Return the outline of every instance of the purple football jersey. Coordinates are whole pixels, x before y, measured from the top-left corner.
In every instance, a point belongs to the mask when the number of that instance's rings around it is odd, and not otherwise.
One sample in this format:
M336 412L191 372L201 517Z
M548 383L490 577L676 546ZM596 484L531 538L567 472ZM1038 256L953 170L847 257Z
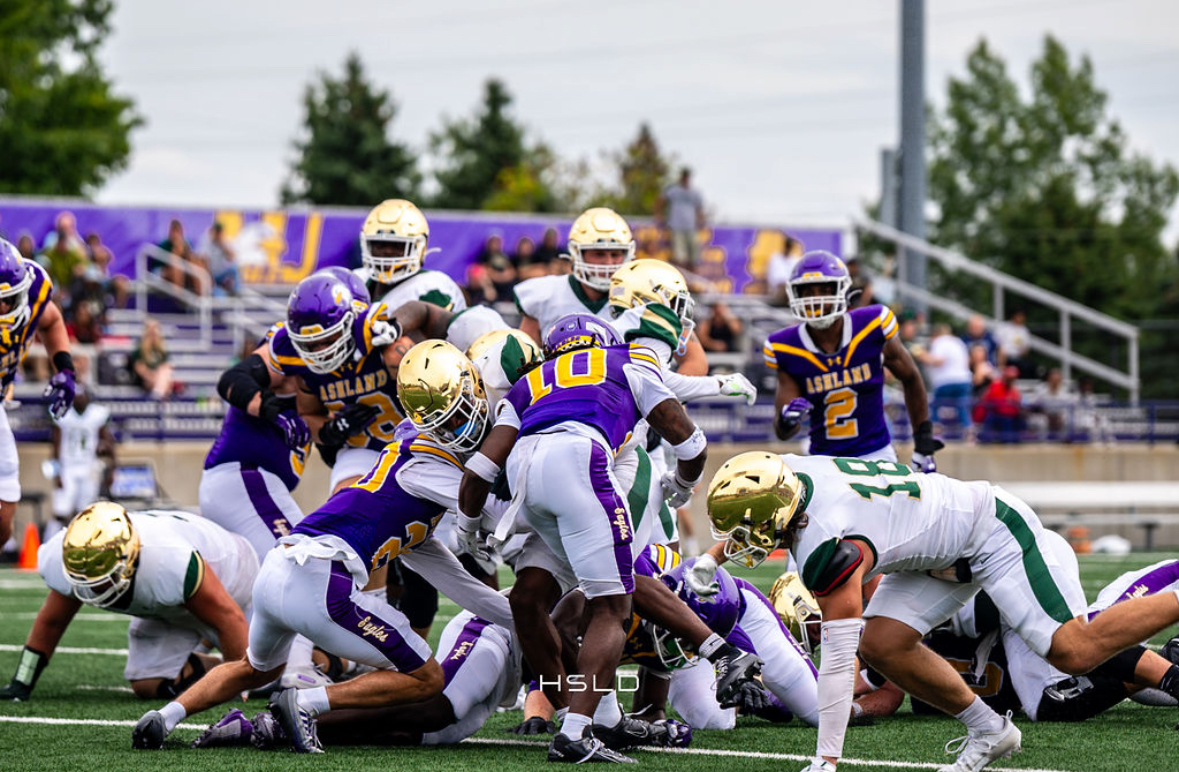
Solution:
M0 388L6 388L15 378L28 347L32 341L41 316L49 304L53 289L52 282L44 268L31 260L23 259L24 264L33 270L34 277L27 293L27 301L29 305L29 316L26 322L19 327L0 327Z
M381 411L365 431L350 438L346 446L380 450L393 441L396 427L404 417L396 396L396 381L390 375L383 359L382 351L372 346L371 324L362 312L353 322L353 336L359 358L345 364L331 374L314 373L299 356L292 343L285 325L281 326L271 335L269 365L276 372L300 377L308 389L316 394L329 412L334 413L347 406L358 402L379 407Z
M220 433L214 442L205 460L204 468L208 469L220 464L238 462L244 467L262 469L279 477L289 490L293 490L300 480L310 449L310 443L298 449L288 449L283 431L274 423L263 420L233 406L228 406ZM281 399L289 403L289 409L295 409L295 399L292 395Z
M437 447L421 444L416 437L386 447L369 473L352 485L338 492L314 512L307 515L291 532L313 536L331 535L343 539L355 550L370 572L379 568L400 554L411 551L429 538L445 512L445 507L412 495L403 489L398 479L398 472L419 453L441 454Z
M596 428L615 451L626 443L642 415L623 367L630 365L643 368L661 381L659 365L649 348L635 345L574 350L547 361L516 382L505 398L520 421L519 437L534 434L566 421L572 421Z
M830 354L820 350L802 324L780 330L767 337L764 350L767 367L789 374L800 387L802 394L813 406L810 416L810 454L857 457L879 450L892 442L884 413L883 390L884 378L883 345L898 333L895 315L888 308L876 305L851 310L843 318L843 339L838 350Z

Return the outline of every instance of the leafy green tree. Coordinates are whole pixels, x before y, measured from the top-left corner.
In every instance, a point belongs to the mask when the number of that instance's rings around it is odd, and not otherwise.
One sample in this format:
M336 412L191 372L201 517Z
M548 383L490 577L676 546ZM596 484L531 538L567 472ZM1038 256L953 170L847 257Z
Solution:
M0 191L6 193L68 196L89 195L111 176L126 167L131 150L130 133L143 123L130 99L117 95L98 63L95 54L110 32L109 19L113 4L110 0L7 0L0 11L0 146L5 149L4 163L0 165Z
M321 74L317 83L307 86L304 95L304 136L294 143L297 154L288 179L280 190L283 204L301 202L325 205L350 205L370 207L388 198L417 199L421 179L415 154L407 145L390 139L390 125L396 116L397 106L389 93L369 83L358 54L352 53L346 59L343 76L337 79L326 73Z
M982 40L968 56L965 77L950 79L945 111L932 115L929 149L929 194L937 213L929 227L931 241L1117 317L1133 321L1168 314L1165 288L1179 282L1179 261L1163 245L1162 234L1179 192L1179 175L1172 167L1132 153L1121 125L1107 113L1108 94L1097 85L1091 60L1084 56L1074 63L1060 42L1048 35L1041 55L1031 66L1031 94L1025 99L1007 72L1005 62ZM932 271L933 289L956 296L978 307L988 307L989 297ZM1114 358L1103 335L1074 336L1074 343L1083 352L1102 360ZM1144 368L1145 394L1175 393L1174 378L1161 379ZM1164 341L1144 339L1142 363L1151 369L1164 364L1154 349ZM1054 326L1054 314L1029 307L1031 320Z
M654 213L655 202L666 185L673 181L672 171L676 162L674 156L663 153L649 125L645 122L640 124L637 135L622 150L609 154L610 163L617 172L616 187L606 189L602 195L603 204L625 214L636 215L650 215Z
M510 197L503 195L493 198L497 192L520 187L535 188L541 184L537 158L532 158L526 145L524 128L514 120L508 110L513 100L504 83L497 79L490 79L485 84L481 106L473 117L445 122L443 128L431 136L430 145L440 164L435 174L439 189L432 201L435 207L457 209L482 209L489 203L500 209ZM545 194L535 190L526 196L527 200L545 199Z

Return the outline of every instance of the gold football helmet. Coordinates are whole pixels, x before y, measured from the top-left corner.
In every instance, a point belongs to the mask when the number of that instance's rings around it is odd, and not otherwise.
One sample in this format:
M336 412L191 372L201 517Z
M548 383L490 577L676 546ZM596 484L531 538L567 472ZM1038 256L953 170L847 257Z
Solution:
M677 268L669 263L653 259L640 259L625 264L616 270L610 281L609 300L612 312L616 318L628 309L645 304L656 303L669 307L679 320L682 328L678 342L678 349L682 351L695 326L694 317L695 302L683 276Z
M769 598L779 616L790 632L808 654L812 654L815 644L819 641L822 620L820 609L814 597L805 586L797 572L785 572L776 580L769 594Z
M611 209L603 207L595 207L587 210L578 217L571 226L567 246L572 262L574 276L583 283L603 292L609 290L611 277L620 265L633 260L636 246L631 230L625 220ZM621 263L596 264L586 262L584 252L594 250L621 250L625 252Z
M725 542L724 555L733 562L741 559L748 568L758 565L776 548L787 546L788 529L799 514L800 503L807 496L806 487L778 455L762 451L741 453L726 461L716 473L710 483L707 498L707 510L713 537Z
M480 374L466 355L450 343L439 340L428 340L416 345L407 352L400 363L397 380L397 395L411 421L417 429L445 447L458 452L469 452L478 448L488 428L489 407Z
M391 199L382 202L370 211L363 224L360 239L362 263L370 272L374 280L385 285L397 284L422 270L425 256L438 249L428 250L429 227L425 217L415 204L403 199Z
M107 501L102 501L90 505L73 518L66 530L62 545L64 570L78 600L97 607L106 607L112 604L130 587L140 549L140 538L123 506Z
M483 334L470 345L466 353L467 358L480 369L479 360L486 356L494 356L510 382L514 384L522 375L534 366L544 361L542 350L532 337L517 329L498 329Z

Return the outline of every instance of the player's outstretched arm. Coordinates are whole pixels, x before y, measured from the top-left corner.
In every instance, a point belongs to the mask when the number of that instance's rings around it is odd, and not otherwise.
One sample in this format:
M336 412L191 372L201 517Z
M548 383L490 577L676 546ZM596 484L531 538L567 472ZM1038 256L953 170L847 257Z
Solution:
M929 404L927 392L919 370L911 355L895 335L885 343L883 349L884 365L902 384L906 407L912 427L916 429L929 420Z
M779 440L788 440L800 430L803 413L799 411L788 409L795 401L802 399L802 392L796 380L783 370L778 370L778 383L775 395L775 408L774 431Z
M17 670L8 686L0 690L0 700L24 701L29 699L37 681L73 618L81 606L81 602L72 597L50 590L48 595L35 620L18 663Z
M245 656L248 640L248 629L246 619L241 609L229 594L215 573L206 565L200 584L184 605L195 616L207 625L217 631L219 648L225 661L239 660Z

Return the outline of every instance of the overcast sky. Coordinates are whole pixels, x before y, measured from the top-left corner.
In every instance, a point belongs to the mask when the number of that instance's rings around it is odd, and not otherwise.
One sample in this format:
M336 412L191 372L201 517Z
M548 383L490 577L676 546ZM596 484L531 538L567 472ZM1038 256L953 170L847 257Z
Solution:
M400 107L392 132L420 149L442 117L470 114L489 75L503 78L516 98L515 111L535 138L543 138L564 156L592 158L631 139L640 120L649 120L662 144L696 170L696 183L719 218L730 222L841 225L878 191L880 148L895 144L898 133L898 1L846 0L820 3L779 0L597 0L589 3L554 0L435 0L428 2L357 0L262 2L207 0L197 3L117 0L112 34L101 55L120 92L133 96L148 125L134 134L131 167L97 194L101 203L274 206L301 120L300 94L318 70L340 74L347 51L358 50L374 82L392 92ZM1136 149L1179 166L1179 6L1172 0L927 0L927 96L942 103L948 76L962 73L967 51L985 35L1023 85L1047 31L1062 39L1071 55L1087 53Z

